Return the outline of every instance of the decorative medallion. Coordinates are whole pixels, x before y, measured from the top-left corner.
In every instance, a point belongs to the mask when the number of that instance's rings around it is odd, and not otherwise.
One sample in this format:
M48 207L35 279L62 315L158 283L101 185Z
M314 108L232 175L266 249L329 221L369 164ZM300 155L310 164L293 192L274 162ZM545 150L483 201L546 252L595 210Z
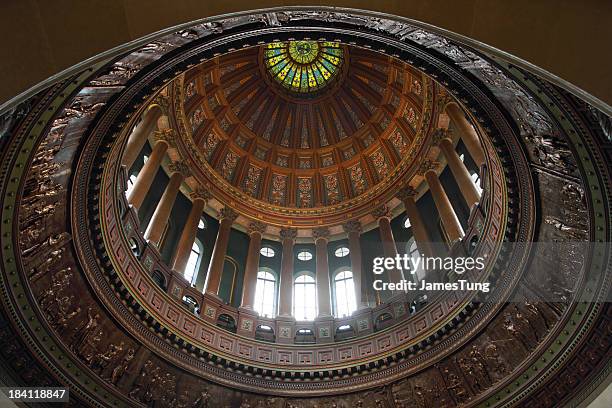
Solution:
M406 154L409 146L409 142L407 137L403 131L399 127L394 130L389 139L398 154L402 156Z
M194 131L200 126L204 119L204 113L202 108L198 107L192 114L190 118L191 127L192 131Z
M184 100L187 101L191 99L196 93L196 89L195 80L191 80L185 87L185 95Z
M288 167L288 157L284 155L281 155L279 154L276 159L276 165L283 167Z
M309 177L299 177L298 180L298 203L299 207L304 208L312 206L312 179Z
M244 181L244 191L251 196L256 196L259 189L260 180L261 172L262 174L262 169L253 165L250 165L247 174L247 176Z
M205 142L202 151L207 160L211 160L212 154L220 141L220 139L213 131L209 132L205 140Z
M378 174L379 179L383 179L389 173L390 169L386 158L381 149L379 148L370 156L373 166L376 170L377 176Z
M270 201L276 205L285 205L286 203L287 176L278 174L274 174L272 178L272 184Z
M350 179L356 196L364 192L367 187L367 183L365 179L363 173L363 169L359 163L347 169L349 170Z
M332 205L336 204L340 201L341 197L339 192L338 183L338 179L337 174L332 174L323 176L325 189L327 197L327 204Z
M233 177L234 171L239 160L239 156L234 152L230 150L225 157L220 167L220 173L226 180L231 181Z

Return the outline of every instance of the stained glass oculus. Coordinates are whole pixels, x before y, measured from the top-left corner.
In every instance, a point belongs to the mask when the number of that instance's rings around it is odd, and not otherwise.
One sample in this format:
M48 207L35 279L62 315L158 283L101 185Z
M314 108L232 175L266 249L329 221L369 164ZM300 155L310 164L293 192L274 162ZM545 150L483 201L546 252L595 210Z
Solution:
M335 42L294 41L274 42L267 45L264 52L264 60L267 68L273 78L285 88L297 93L305 94L319 90L328 84L338 73L344 59L344 53L339 43Z

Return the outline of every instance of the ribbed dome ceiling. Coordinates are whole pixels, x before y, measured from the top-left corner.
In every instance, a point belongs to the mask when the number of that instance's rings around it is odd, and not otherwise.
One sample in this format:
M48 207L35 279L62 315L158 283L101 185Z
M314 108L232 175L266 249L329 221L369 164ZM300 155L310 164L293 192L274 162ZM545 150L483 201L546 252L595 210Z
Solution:
M389 176L409 150L414 148L415 136L422 124L424 95L427 91L422 73L404 63L368 50L345 46L339 47L341 57L333 83L307 98L303 97L304 90L280 86L278 77L268 61L270 45L245 49L222 56L198 66L186 74L183 91L184 114L199 154L224 181L253 198L280 207L310 208L334 205L361 195ZM318 43L319 51L329 47L329 43Z

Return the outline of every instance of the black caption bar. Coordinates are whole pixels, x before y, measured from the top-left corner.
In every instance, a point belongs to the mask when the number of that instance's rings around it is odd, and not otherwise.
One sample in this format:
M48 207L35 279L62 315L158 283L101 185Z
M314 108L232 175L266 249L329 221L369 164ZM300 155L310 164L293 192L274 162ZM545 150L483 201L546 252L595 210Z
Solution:
M0 387L0 392L12 401L27 402L69 402L69 389L60 387Z

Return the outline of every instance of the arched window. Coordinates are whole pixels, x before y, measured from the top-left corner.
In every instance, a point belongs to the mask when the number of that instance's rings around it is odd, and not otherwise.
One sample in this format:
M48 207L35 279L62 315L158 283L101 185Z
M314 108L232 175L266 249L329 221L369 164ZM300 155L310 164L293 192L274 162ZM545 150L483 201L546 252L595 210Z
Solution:
M191 251L184 273L184 277L188 282L192 283L196 274L197 270L199 269L202 252L202 247L200 242L196 239L193 244Z
M307 274L301 274L294 280L294 316L297 321L315 320L316 314L316 306L317 302L316 297L316 292L315 279L311 276Z
M355 290L354 286L353 275L351 271L346 270L337 273L334 278L334 285L336 317L350 316L356 309Z
M275 316L276 304L276 277L272 273L265 271L259 271L257 277L256 289L254 305L254 310L258 312L261 316L266 316L271 318Z

